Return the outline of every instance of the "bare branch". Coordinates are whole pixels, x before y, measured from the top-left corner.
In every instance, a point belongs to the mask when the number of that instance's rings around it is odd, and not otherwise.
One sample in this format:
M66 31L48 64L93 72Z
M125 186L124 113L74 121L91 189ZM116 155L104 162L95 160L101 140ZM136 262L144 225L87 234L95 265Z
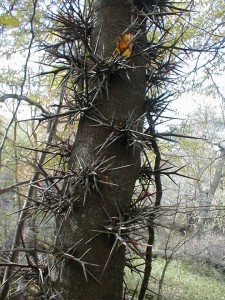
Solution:
M25 180L27 181L23 181L10 186L2 189L0 187L0 195L1 195L10 191L17 187L25 185L29 183L31 181L29 180Z
M0 102L5 102L5 100L10 99L15 99L19 101L24 101L33 106L35 106L41 110L44 114L48 115L50 113L39 103L38 103L31 99L26 96L14 94L5 94L1 96L0 97Z

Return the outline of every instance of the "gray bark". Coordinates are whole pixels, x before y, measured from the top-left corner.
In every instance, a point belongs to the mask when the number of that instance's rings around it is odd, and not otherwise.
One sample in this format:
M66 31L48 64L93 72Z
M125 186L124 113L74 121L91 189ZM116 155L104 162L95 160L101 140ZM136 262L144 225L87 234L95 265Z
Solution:
M63 259L63 264L59 263L61 258L56 262L55 271L52 277L54 293L58 299L80 299L100 299L113 299L117 300L122 299L124 269L125 261L125 248L118 240L117 246L113 248L116 241L115 234L100 233L108 223L112 225L113 220L119 220L130 204L135 183L140 166L140 149L135 146L130 146L126 140L118 140L100 151L102 159L112 158L113 167L127 167L107 172L107 179L115 185L100 183L98 187L101 193L93 189L88 193L84 206L75 202L74 207L66 217L57 219L57 236L56 247L64 253L70 254L77 259L83 256L82 260L98 266L87 266L87 270L93 275L88 274L86 280L81 265L72 259ZM98 96L95 102L95 106L106 119L111 120L114 115L113 126L123 126L133 113L132 120L140 118L143 113L145 94L145 70L143 58L137 57L130 62L132 68L120 76L116 74L110 76L108 83L108 93L105 89ZM116 37L125 31L132 21L131 6L127 0L98 0L95 7L96 23L92 35L93 45L99 39L97 53L105 58L114 52ZM104 143L114 129L109 127L97 126L95 122L86 116L83 116L80 121L74 147L72 153L70 163L71 169L77 170L81 161L87 166L96 160L98 146ZM77 187L72 191L73 197L83 195L82 187ZM69 253L68 249L74 249Z

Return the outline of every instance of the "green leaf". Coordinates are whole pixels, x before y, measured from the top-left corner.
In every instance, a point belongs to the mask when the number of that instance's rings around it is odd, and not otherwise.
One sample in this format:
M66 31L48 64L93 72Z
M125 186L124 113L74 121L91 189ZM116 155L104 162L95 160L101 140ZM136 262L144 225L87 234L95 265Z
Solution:
M13 16L9 14L3 14L1 15L0 16L0 25L3 25L9 27L17 27L19 26L19 22L18 19Z

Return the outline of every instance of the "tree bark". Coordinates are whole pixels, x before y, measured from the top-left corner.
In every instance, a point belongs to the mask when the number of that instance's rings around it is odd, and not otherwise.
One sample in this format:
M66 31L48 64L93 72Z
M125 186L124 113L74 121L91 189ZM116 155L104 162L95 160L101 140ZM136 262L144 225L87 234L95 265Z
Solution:
M100 175L108 182L98 183L98 190L91 188L84 203L75 200L73 208L66 216L57 219L57 231L56 251L62 251L64 255L58 255L55 271L52 277L54 294L60 299L66 300L71 299L91 299L100 300L113 299L117 300L122 299L125 258L125 247L119 239L120 226L119 222L124 218L131 202L134 186L140 166L140 147L130 145L125 133L121 139L116 140L107 147L100 147L111 134L121 134L121 130L116 133L115 128L123 128L142 116L144 109L145 90L146 85L145 63L143 57L137 55L128 63L132 68L111 74L107 84L107 89L102 89L94 102L96 110L110 122L113 118L112 126L92 126L97 124L90 113L81 117L76 138L71 157L70 166L72 170L78 170L81 164L87 168L101 155L102 160L110 159L113 164L112 168L118 168ZM97 50L97 54L103 58L112 56L116 46L116 38L129 27L132 21L131 4L126 0L97 0L95 6L96 22L92 34L92 44ZM80 263L74 260L82 257L83 261L98 265L94 266L87 265L88 274L86 279ZM82 186L75 185L72 192L74 199L83 195ZM105 228L112 228L116 222L119 226L109 234ZM70 260L65 254L73 255ZM136 125L141 131L142 124Z

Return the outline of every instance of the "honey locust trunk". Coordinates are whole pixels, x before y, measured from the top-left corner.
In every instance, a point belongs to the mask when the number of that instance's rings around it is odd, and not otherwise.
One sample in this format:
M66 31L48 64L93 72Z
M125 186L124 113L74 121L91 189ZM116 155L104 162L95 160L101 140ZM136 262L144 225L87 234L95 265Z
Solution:
M57 233L56 252L58 252L58 259L55 265L55 271L52 277L54 293L58 299L69 300L91 300L122 299L125 258L125 248L122 242L121 224L129 208L135 183L140 166L140 148L135 142L131 131L142 130L143 121L141 117L144 111L145 88L146 78L144 60L141 55L134 55L140 52L143 46L143 40L137 36L133 42L132 51L133 57L127 58L115 53L116 40L125 33L130 33L134 35L141 30L134 21L135 17L132 12L132 5L126 0L95 0L95 22L91 37L91 45L96 59L89 64L89 69L94 68L95 61L107 64L107 68L115 68L115 72L107 73L108 71L97 72L90 78L89 83L92 88L99 83L98 88L92 93L94 108L81 117L70 161L70 167L74 174L74 185L70 183L70 190L74 203L73 208L63 217L57 219ZM115 64L119 60L119 66L116 70ZM130 28L133 23L135 27ZM124 69L120 66L125 65Z

